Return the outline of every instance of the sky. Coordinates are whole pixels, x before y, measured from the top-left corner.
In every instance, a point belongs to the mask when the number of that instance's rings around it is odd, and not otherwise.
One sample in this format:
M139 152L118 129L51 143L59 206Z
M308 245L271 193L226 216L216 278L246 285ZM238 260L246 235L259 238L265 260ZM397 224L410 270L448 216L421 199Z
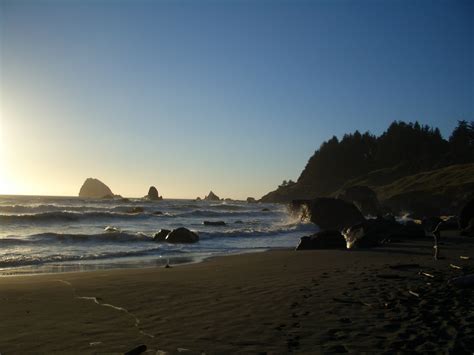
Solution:
M0 194L76 195L86 177L100 178L116 193L125 196L144 196L151 184L166 198L196 198L212 190L221 197L238 198L259 197L272 190L285 179L296 180L309 158L324 140L357 130L381 134L393 120L416 121L438 127L446 138L460 119L474 120L474 1L362 0L269 1L143 0L0 0Z

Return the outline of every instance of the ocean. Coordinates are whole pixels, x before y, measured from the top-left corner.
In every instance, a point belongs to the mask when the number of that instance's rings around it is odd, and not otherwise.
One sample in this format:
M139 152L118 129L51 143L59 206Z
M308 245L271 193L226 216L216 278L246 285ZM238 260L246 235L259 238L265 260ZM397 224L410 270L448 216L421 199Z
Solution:
M110 200L92 200L72 197L11 196L0 196L0 275L12 275L51 272L85 271L103 269L161 266L168 262L172 265L183 263L198 262L210 257L240 253L256 252L280 248L294 248L298 243L300 237L317 231L317 227L310 223L304 223L289 214L284 205L274 204L249 203L240 201L203 201L168 199L153 202L142 199ZM200 242L193 244L175 244L153 242L153 235L161 229L174 229L180 227L185 227L199 234ZM202 224L206 221L224 221L226 226L210 226ZM131 212L137 208L143 212Z

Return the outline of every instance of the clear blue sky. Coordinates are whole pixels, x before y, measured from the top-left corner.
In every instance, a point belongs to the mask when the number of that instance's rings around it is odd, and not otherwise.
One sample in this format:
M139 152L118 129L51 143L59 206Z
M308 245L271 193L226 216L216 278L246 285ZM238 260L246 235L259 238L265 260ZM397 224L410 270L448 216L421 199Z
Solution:
M439 127L446 137L460 119L474 120L474 1L359 0L297 1L186 1L0 0L0 56L1 142L0 193L49 194L76 195L84 179L90 176L100 178L117 193L129 196L143 196L150 185L156 185L164 197L201 197L211 189L222 197L244 198L248 196L258 197L273 189L284 179L296 179L315 149L326 139L356 130L380 133L394 120L418 121Z

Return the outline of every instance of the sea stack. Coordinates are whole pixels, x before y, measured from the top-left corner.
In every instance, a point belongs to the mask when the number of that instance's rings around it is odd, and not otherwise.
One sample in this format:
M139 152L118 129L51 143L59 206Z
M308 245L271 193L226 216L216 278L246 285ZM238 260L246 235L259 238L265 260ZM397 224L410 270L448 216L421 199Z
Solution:
M146 197L147 199L152 200L160 200L162 199L161 195L160 197L158 191L155 186L151 186L149 189L148 193Z
M220 198L215 194L211 191L210 192L204 199L204 200L211 201L220 201Z
M79 197L86 198L102 198L111 196L115 196L114 195L110 188L98 179L92 178L87 178L81 188L79 192Z

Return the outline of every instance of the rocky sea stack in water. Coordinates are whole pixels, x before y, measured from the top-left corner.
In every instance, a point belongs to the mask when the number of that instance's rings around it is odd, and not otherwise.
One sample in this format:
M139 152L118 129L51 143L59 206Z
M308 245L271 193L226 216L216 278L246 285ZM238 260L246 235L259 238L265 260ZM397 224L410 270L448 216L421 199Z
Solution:
M210 192L204 199L204 200L211 201L220 201L220 198L215 194L211 191Z
M155 186L151 186L149 189L147 196L144 197L150 200L160 200L163 198L159 195L158 191Z
M86 198L96 198L113 197L114 195L110 188L98 179L92 178L87 178L81 188L79 193L79 197Z

